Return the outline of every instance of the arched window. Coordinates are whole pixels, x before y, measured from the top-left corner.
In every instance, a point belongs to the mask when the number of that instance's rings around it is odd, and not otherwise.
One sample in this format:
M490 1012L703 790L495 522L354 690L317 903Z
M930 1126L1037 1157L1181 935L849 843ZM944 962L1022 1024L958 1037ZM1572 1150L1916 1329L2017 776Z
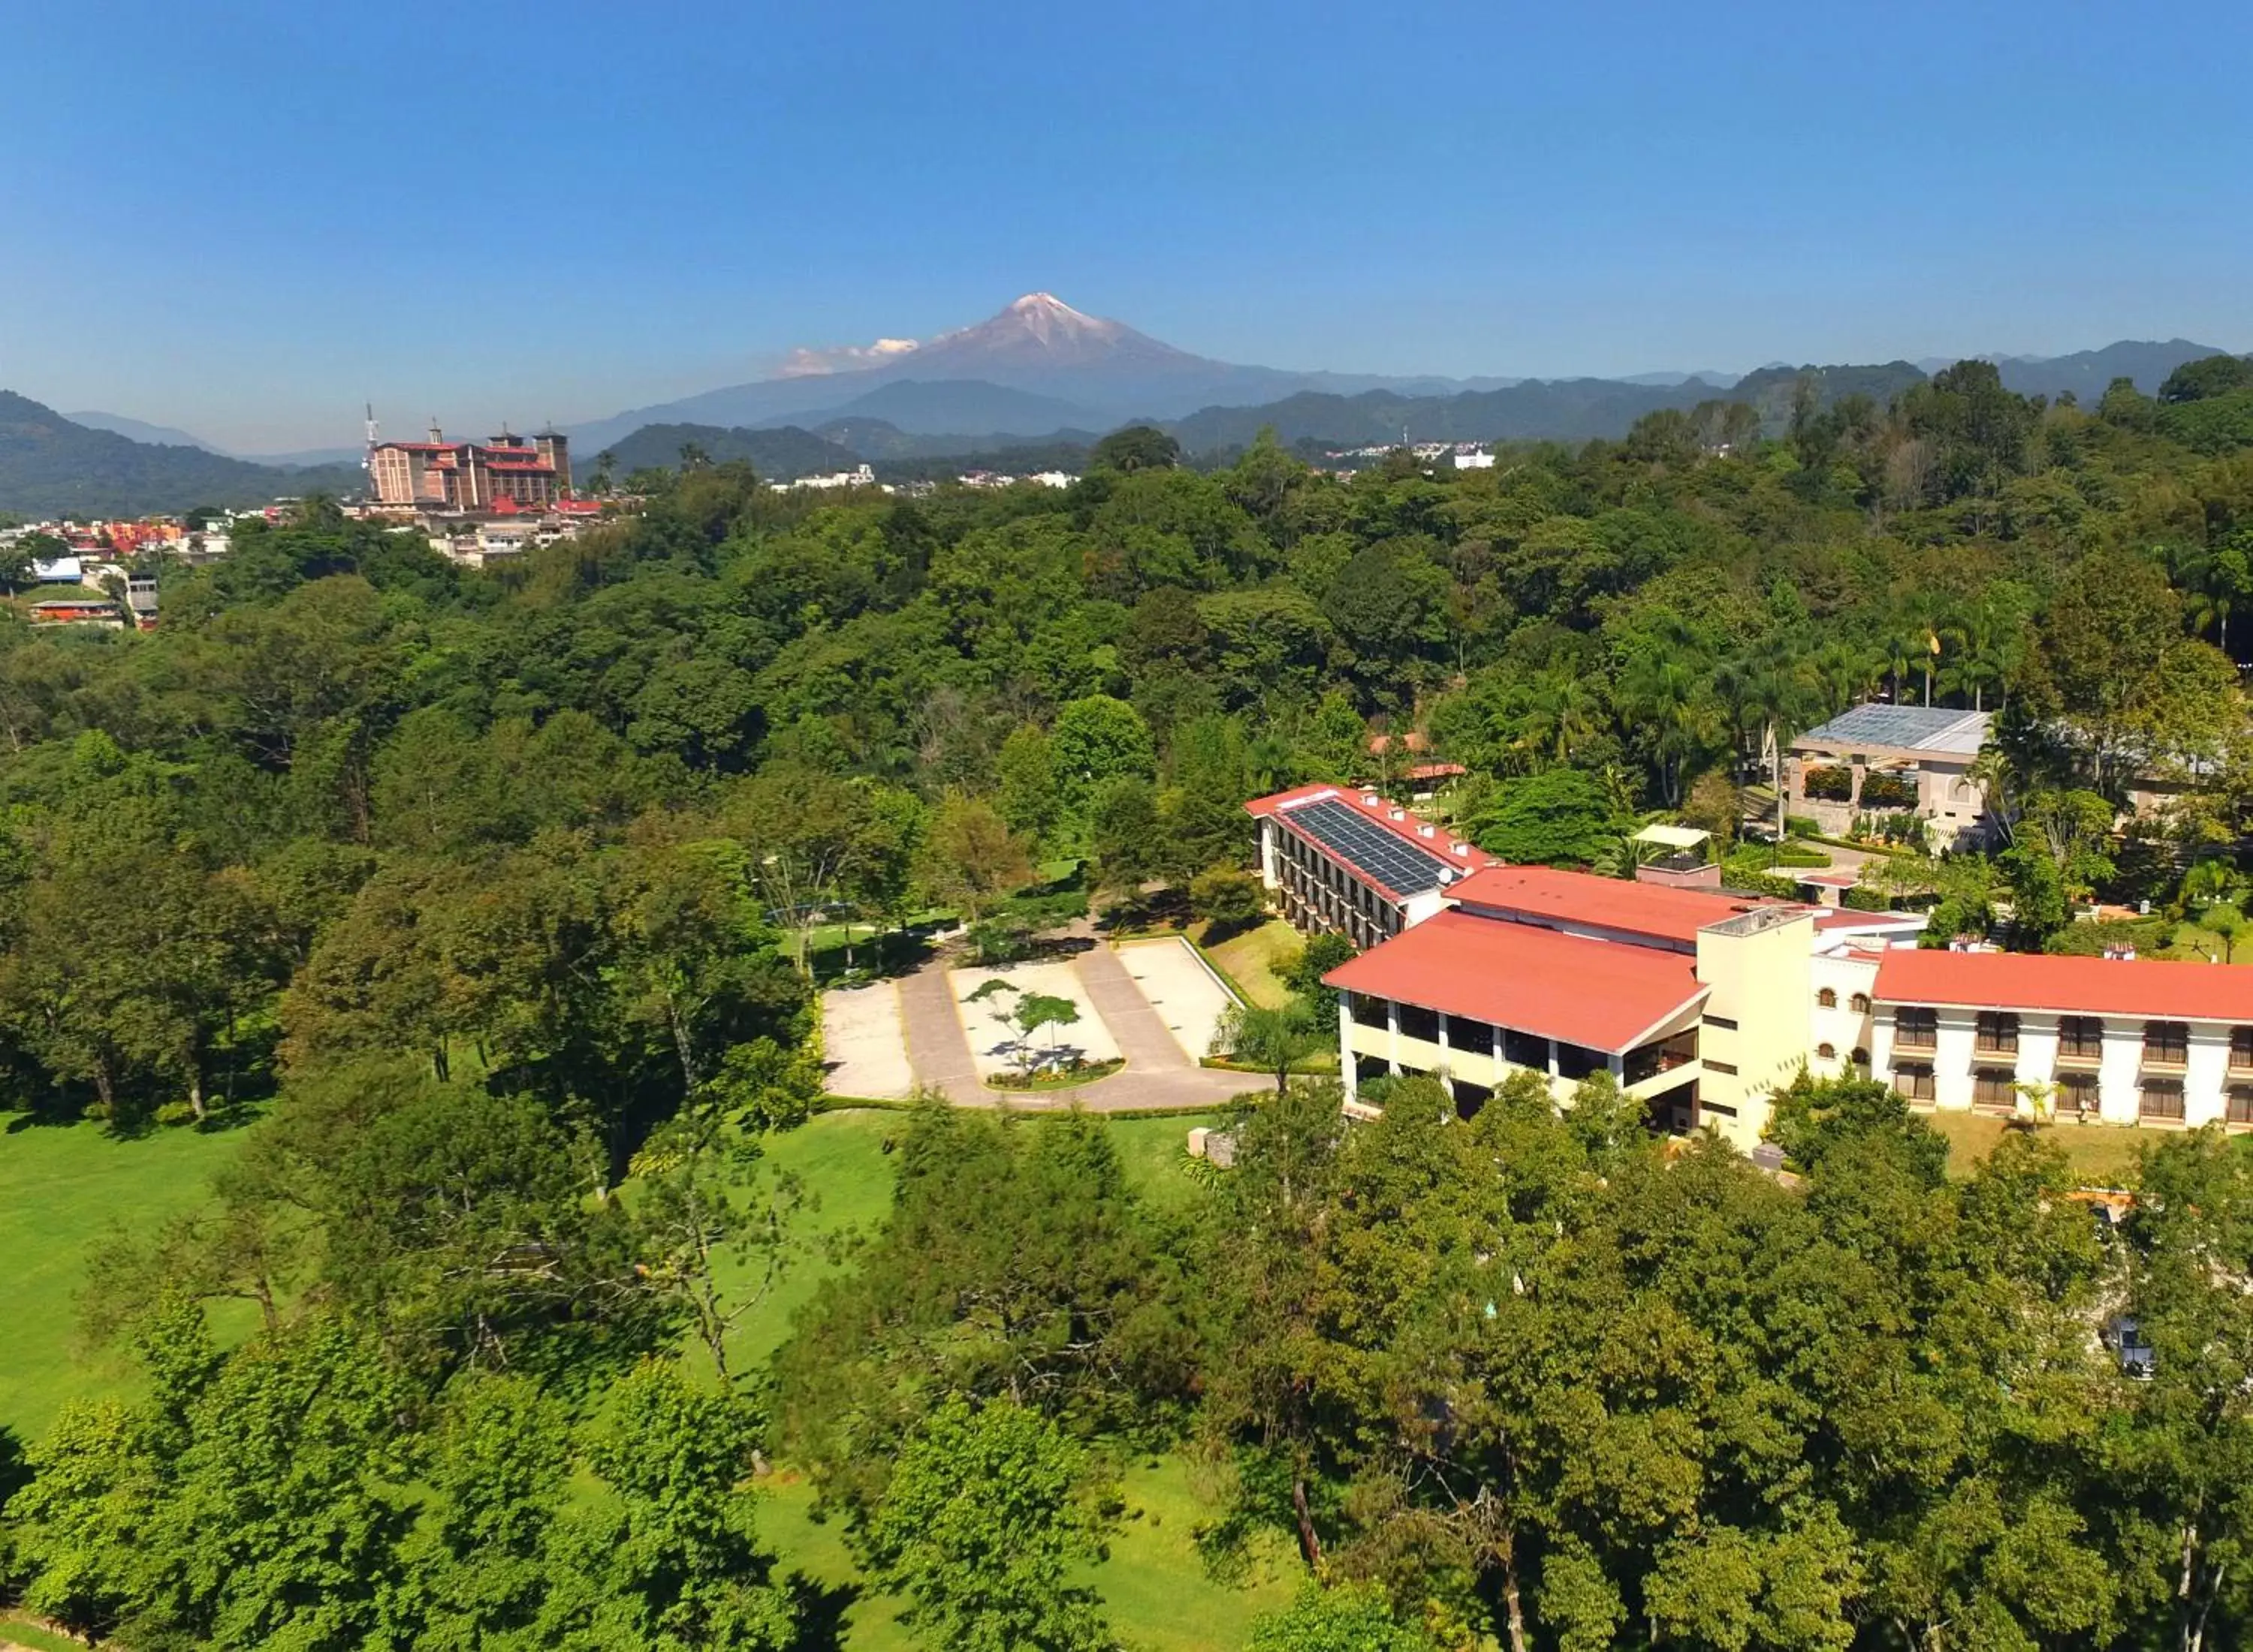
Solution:
M1868 1014L1872 1007L1871 1000L1867 994L1856 992L1850 1000L1850 1007L1852 1012L1859 1014Z
M1836 1060L1835 1046L1828 1042L1824 1042L1817 1046L1817 1054L1819 1058L1825 1061Z
M1866 1069L1870 1063L1870 1055L1866 1048L1856 1047L1852 1052L1850 1059L1852 1063L1858 1068Z
M1819 990L1817 995L1818 1007L1825 1008L1836 1008L1838 1001L1838 995L1833 988L1826 986Z

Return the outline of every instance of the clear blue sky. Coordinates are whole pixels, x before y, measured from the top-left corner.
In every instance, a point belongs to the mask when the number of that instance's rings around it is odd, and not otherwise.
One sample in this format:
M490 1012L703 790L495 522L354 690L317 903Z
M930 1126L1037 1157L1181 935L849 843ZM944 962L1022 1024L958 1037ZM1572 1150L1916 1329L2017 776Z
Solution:
M2253 348L2253 105L2237 93L2253 50L2253 10L2239 3L1609 3L1057 5L568 3L376 4L0 0L7 136L0 142L0 383L48 402L170 422L251 450L352 441L364 397L398 430L435 412L452 427L579 420L758 375L786 347L931 334L1039 288L1204 354L1271 366L1457 374L1611 373L1995 351L2048 353L2142 336Z

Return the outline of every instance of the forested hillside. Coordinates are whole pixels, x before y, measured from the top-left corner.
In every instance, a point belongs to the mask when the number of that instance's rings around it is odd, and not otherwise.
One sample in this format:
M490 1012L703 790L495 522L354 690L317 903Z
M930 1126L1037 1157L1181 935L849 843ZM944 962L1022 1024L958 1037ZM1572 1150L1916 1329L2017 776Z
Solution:
M68 514L88 518L184 511L199 505L225 507L265 504L280 496L356 487L361 479L358 467L331 465L290 471L227 457L201 448L148 444L108 430L81 426L21 395L0 389L0 511L39 517Z
M2239 843L2253 779L2236 669L2253 581L2253 394L2229 368L2183 369L2155 400L2116 385L2096 408L2040 406L1970 362L1876 401L1801 394L1778 441L1726 408L1663 407L1621 442L1511 449L1491 471L1314 475L1269 439L1213 473L1177 468L1154 431L1108 437L1078 487L818 498L778 493L733 463L662 479L642 512L486 573L313 502L291 523L241 525L224 563L164 572L163 629L149 635L0 629L0 1096L25 1131L236 1132L231 1168L189 1217L122 1223L87 1280L84 1346L134 1371L0 1451L0 1579L33 1614L129 1648L819 1648L848 1603L780 1565L762 1488L810 1481L850 1563L929 1648L1105 1647L1133 1635L1085 1586L1135 1465L1188 1463L1215 1511L1196 1537L1212 1579L1279 1555L1304 1595L1251 1632L1254 1648L2192 1648L2252 1637L2253 1157L2215 1133L2171 1137L2125 1230L2097 1232L2053 1149L2013 1140L1971 1178L1887 1091L1808 1086L1781 1110L1789 1186L1707 1142L1670 1153L1596 1084L1567 1116L1507 1089L1466 1129L1411 1082L1371 1128L1344 1130L1334 1090L1268 1084L1241 1112L1238 1164L1151 1195L1101 1122L918 1112L887 1144L897 1179L857 1249L815 1244L809 1187L773 1167L820 1090L812 988L846 961L824 926L948 910L1002 944L1039 861L1084 859L1099 905L1137 909L1245 860L1245 797L1307 780L1388 779L1370 735L1409 733L1471 772L1447 802L1483 844L1514 859L1614 865L1625 833L1657 812L1734 832L1777 744L1868 694L1998 708L2004 736L1982 762L2020 831L2003 854L1918 864L1936 923L2054 945L2077 899L2243 899ZM2154 770L2181 801L2124 840L2086 820ZM2096 1334L2127 1312L2158 1352L2151 1381L2131 1382ZM773 1280L821 1274L785 1321Z
M582 456L580 461L591 477L600 471L621 479L642 469L675 469L688 462L747 463L765 479L784 480L853 469L861 456L849 449L797 426L756 429L689 424L651 424L597 453Z

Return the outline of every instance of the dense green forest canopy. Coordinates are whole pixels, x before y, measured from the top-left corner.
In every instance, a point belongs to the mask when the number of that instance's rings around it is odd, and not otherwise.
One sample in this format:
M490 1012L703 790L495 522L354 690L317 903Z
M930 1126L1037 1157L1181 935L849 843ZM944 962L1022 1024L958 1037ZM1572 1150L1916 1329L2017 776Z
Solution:
M1409 1085L1375 1128L1342 1133L1334 1092L1282 1085L1242 1120L1239 1170L1178 1209L1136 1195L1099 1124L923 1116L903 1135L890 1215L803 1317L771 1374L729 1364L730 1329L796 1256L797 1190L760 1154L814 1103L814 930L847 914L889 926L936 904L994 924L1042 860L1082 858L1112 898L1206 887L1246 854L1245 796L1307 780L1388 779L1410 733L1471 772L1451 802L1482 840L1519 858L1599 862L1652 811L1734 825L1779 744L1866 694L1997 708L2003 735L1983 763L2015 834L2003 855L1929 863L1927 890L1964 926L2012 896L2018 944L2043 944L2085 889L2227 903L2252 775L2233 654L2253 580L2253 394L2210 368L2152 398L2117 384L2095 409L2029 401L1971 362L1878 403L1805 390L1775 442L1719 403L1652 414L1624 442L1509 450L1491 471L1425 471L1406 453L1350 479L1314 474L1271 441L1201 473L1154 433L1106 440L1080 486L834 499L784 496L726 462L660 478L641 512L489 573L315 503L206 569L164 569L164 629L147 637L0 628L0 1095L31 1120L94 1117L119 1133L259 1119L206 1209L103 1248L86 1328L142 1362L142 1398L77 1404L0 1473L9 1537L0 1574L38 1612L135 1646L814 1646L817 1614L761 1546L745 1473L756 1448L800 1465L931 1645L1100 1646L1111 1636L1077 1579L1103 1538L1106 1478L1126 1451L1196 1449L1234 1489L1212 1551L1280 1531L1326 1582L1259 1644L2012 1648L2224 1644L2245 1632L2247 1156L2203 1135L2156 1156L2131 1230L2100 1240L2050 1156L2015 1148L1951 1184L1938 1141L1866 1086L1803 1091L1778 1132L1806 1184L1787 1190L1712 1144L1673 1158L1594 1091L1567 1116L1507 1093L1464 1130ZM2124 1307L2159 1349L2154 1381L2131 1384L2095 1337ZM2112 805L2155 770L2180 801L2124 840ZM247 1341L215 1341L203 1304L249 1303Z

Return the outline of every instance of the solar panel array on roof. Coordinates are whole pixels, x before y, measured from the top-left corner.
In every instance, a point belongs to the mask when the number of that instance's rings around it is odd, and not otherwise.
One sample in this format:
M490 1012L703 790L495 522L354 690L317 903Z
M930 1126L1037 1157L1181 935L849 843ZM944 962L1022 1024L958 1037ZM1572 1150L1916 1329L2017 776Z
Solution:
M1953 708L1868 703L1852 708L1801 737L1799 743L1824 745L1863 745L1975 755L1981 748L1991 714Z
M1345 803L1324 799L1290 809L1280 817L1348 862L1403 897L1440 887L1442 873L1454 874L1449 862L1374 823Z

